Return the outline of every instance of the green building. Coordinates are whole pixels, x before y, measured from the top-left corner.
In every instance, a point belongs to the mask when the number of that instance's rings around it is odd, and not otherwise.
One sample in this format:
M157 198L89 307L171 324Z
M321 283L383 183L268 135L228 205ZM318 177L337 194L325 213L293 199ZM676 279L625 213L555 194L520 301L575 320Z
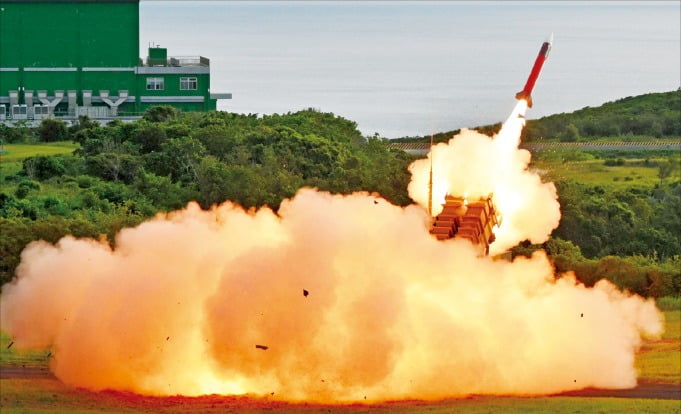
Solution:
M230 99L232 94L210 94L210 60L200 56L169 57L165 48L149 48L147 59L139 59L139 0L0 0L0 119L39 119L49 116L72 118L84 115L97 119L139 116L152 105L170 105L184 111L201 111L216 110L216 99Z

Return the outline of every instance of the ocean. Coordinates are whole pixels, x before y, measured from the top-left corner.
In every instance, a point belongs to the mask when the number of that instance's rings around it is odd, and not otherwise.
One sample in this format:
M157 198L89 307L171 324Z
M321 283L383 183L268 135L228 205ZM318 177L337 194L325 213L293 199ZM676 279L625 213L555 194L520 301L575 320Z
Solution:
M232 112L265 114L291 112L311 107L356 121L363 134L391 138L420 135L500 122L506 118L515 104L514 96L523 86L542 43L553 33L554 45L533 93L534 107L528 111L528 119L579 109L634 95L675 90L681 86L681 2L670 2L424 2L390 1L365 2L263 1L142 1L140 7L140 50L143 57L149 44L167 47L169 56L203 55L211 59L211 92L232 92L233 100L220 101L218 109Z

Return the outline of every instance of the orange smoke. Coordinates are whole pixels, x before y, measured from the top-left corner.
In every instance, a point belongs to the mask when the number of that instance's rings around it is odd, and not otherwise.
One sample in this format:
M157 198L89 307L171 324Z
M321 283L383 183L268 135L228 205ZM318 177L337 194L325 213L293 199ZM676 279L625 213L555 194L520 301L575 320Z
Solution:
M652 301L620 292L605 280L587 289L570 276L557 279L544 252L510 262L478 257L478 252L467 240L436 241L428 232L429 217L421 206L398 207L370 193L335 195L304 188L292 199L283 202L277 215L270 210L246 211L229 202L205 212L195 204L120 232L113 251L106 243L65 237L55 245L37 241L26 248L14 282L4 286L0 306L0 327L12 336L18 348L52 348L51 370L66 384L98 390L110 388L154 395L249 394L292 400L331 402L417 398L429 399L476 394L543 394L586 387L625 388L635 385L634 353L644 335L658 335L662 329L661 315ZM524 171L505 172L499 179L513 186L511 176L536 189L508 187L519 206L505 209L503 190L494 186L493 173L501 171L488 158L520 170L530 156L503 139L505 127L494 141L469 131L451 141L450 146L472 151L458 165L489 166L480 178L463 168L458 174L480 180L480 188L460 179L470 195L493 192L510 230L504 245L515 239L546 237L558 219L554 188ZM435 150L436 168L443 169L444 150ZM529 215L542 223L526 223L528 203L533 203Z

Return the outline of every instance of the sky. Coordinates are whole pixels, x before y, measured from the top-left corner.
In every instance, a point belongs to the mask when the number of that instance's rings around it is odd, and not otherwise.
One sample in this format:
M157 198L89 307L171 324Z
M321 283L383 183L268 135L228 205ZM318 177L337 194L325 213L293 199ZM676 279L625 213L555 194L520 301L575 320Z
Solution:
M528 119L579 109L634 95L675 90L681 86L681 2L502 2L318 1L163 1L143 0L140 4L140 56L145 56L149 43L168 48L169 56L203 55L211 59L211 92L232 92L233 99L218 102L218 109L232 112L265 114L292 112L311 107L356 121L361 133L391 138L422 135L503 121L515 104L514 95L523 87L541 44L553 33L554 44L533 94L534 107L528 111Z

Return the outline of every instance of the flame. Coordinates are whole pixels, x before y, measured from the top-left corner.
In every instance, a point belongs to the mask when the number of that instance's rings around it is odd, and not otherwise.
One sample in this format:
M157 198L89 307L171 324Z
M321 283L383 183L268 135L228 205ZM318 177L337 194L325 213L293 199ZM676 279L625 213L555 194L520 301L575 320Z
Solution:
M543 394L587 387L623 388L635 385L634 353L644 335L660 335L663 318L652 301L624 293L605 281L587 289L568 274L558 279L544 252L510 262L478 257L477 250L466 240L436 241L428 232L429 217L422 206L397 207L371 193L336 195L304 188L293 198L284 201L276 214L268 208L246 211L229 201L204 212L195 204L119 232L114 249L104 242L66 237L54 245L35 241L24 250L15 281L4 286L0 303L0 327L12 336L18 348L52 348L51 370L66 384L98 390L115 389L153 395L254 394L295 401L341 402L398 399L431 399L474 394ZM500 247L521 239L544 240L560 218L554 188L526 170L530 154L517 148L522 119L513 114L493 140L469 130L432 150L437 175L436 194L459 193L474 197L493 193L503 218L497 234ZM411 168L415 178L409 188L413 198L426 206L416 187L428 188L418 160ZM522 114L526 106L521 102L513 113Z

